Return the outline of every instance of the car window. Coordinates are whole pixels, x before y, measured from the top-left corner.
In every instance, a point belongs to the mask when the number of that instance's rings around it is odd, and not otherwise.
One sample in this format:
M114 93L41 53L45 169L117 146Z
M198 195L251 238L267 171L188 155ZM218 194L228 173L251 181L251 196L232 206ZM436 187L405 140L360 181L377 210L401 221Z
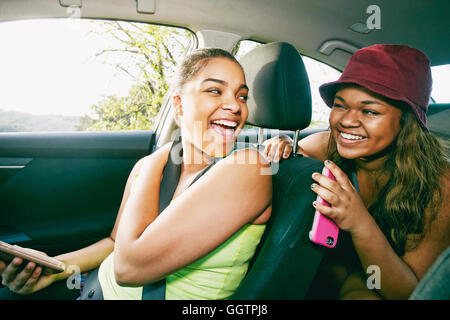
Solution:
M140 130L152 129L176 64L189 48L191 33L185 29L148 24L117 21L78 19L38 19L34 20L0 22L0 37L2 41L2 50L0 50L0 128L0 132L71 131Z
M327 107L321 98L318 89L321 84L332 81L337 80L340 75L340 72L333 68L321 62L302 55L304 64L307 71L310 82L312 101L312 118L310 126L307 128L322 129L328 129L328 119L331 108ZM238 59L253 49L263 44L250 40L243 40L238 43L233 52Z
M447 65L435 66L431 68L433 81L432 93L431 94L433 100L437 103L450 103L450 91L448 90L450 83L450 64L445 64Z
M327 129L329 125L329 121L328 119L331 110L323 101L319 93L319 86L325 83L337 80L341 73L335 69L323 63L305 56L302 57L307 71L310 82L312 102L312 118L310 126L307 128Z
M240 40L235 47L232 52L238 60L244 55L253 49L259 46L263 45L263 43L251 40Z

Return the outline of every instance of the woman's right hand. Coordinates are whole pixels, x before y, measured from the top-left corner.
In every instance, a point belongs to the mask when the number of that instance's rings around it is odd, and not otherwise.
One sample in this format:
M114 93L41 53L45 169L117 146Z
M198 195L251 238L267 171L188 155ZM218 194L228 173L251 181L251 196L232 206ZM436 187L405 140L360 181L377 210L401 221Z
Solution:
M263 153L268 162L279 162L281 158L285 159L289 158L290 154L292 153L293 147L292 148L293 141L289 136L285 135L280 135L267 140L263 144L265 148Z
M0 275L2 278L2 284L7 287L13 292L24 295L33 293L46 287L53 283L56 279L56 274L47 272L46 268L40 266L33 262L28 262L24 269L19 268L23 262L23 258L16 257L8 264L1 260L0 261Z

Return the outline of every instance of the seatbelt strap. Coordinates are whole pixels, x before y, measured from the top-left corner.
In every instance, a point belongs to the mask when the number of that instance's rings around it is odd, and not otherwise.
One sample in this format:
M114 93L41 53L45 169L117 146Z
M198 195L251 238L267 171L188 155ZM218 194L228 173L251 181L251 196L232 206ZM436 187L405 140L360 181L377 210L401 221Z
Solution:
M170 204L178 184L181 172L182 155L181 134L172 144L167 163L163 171L162 180L160 185L159 208L159 214ZM162 279L158 281L144 286L143 285L142 300L165 300L166 279ZM189 187L211 168L220 159L216 159L199 173L190 184Z

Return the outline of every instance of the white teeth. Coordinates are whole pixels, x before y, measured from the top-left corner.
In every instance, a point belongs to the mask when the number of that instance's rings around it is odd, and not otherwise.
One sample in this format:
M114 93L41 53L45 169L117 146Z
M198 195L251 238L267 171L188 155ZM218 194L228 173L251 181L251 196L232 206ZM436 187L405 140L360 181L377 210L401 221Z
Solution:
M235 127L237 126L237 122L225 120L214 120L216 121L212 121L212 123L225 126L234 128Z
M354 135L341 132L340 134L343 138L353 140L360 140L365 138L361 136L358 136Z

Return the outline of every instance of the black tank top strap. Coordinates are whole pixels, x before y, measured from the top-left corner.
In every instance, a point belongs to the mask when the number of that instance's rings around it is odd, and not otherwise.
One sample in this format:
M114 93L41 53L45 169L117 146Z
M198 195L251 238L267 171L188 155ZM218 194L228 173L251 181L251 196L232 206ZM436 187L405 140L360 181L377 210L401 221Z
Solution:
M160 185L159 208L159 214L164 211L164 210L171 202L180 178L183 153L181 135L179 135L172 144L166 165L163 171L162 180ZM166 279L163 279L143 286L142 299L145 300L165 300ZM190 186L204 174L216 163L221 159L217 158L212 162L196 176Z

